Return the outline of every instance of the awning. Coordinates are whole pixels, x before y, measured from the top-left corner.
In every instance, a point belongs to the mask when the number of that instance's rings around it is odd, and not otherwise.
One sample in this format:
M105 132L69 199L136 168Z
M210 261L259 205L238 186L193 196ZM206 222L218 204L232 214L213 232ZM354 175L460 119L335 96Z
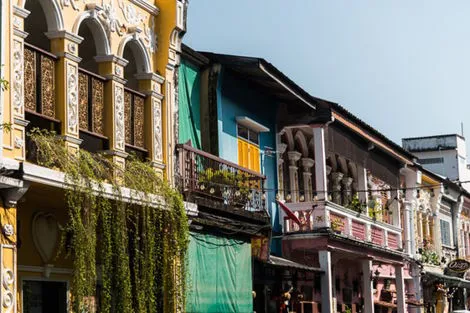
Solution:
M426 272L425 275L428 279L436 281L443 282L447 284L451 287L459 287L470 288L470 281L458 277L446 275L438 273L432 272Z
M295 262L290 260L275 256L271 255L268 262L266 263L268 264L279 267L284 267L294 269L298 269L313 272L323 272L323 270L319 268L312 267L298 263Z

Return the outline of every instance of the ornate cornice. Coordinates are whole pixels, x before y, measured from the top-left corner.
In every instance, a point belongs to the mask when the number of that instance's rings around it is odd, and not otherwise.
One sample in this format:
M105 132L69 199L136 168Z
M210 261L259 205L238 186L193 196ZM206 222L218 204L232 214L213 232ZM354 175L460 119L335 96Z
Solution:
M158 7L155 6L144 0L130 0L130 2L143 9L149 13L153 15L158 15L160 11Z

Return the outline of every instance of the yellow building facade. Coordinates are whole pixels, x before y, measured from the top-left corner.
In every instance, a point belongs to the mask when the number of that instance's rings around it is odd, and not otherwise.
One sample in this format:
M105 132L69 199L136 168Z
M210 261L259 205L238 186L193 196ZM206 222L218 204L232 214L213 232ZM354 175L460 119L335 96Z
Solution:
M2 288L0 294L0 312L69 312L71 308L71 277L73 270L70 259L57 253L60 239L60 229L68 220L64 197L64 177L60 172L34 164L35 150L26 134L36 128L54 131L72 154L82 148L92 153L103 152L116 164L125 169L129 153L149 162L156 171L171 181L174 176L174 119L177 93L176 74L182 37L184 33L187 3L182 0L8 0L2 2L1 13L2 26L1 39L2 78L8 81L8 86L1 91L0 108L4 125L0 130L2 148L0 153L2 209L0 213L2 234L0 254Z

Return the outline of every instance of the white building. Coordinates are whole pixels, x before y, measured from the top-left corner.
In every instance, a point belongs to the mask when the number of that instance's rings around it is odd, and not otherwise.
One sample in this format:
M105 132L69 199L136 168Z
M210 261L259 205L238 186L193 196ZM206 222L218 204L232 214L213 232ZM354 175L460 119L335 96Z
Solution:
M416 155L420 164L427 169L444 177L454 180L465 182L470 180L470 170L467 165L466 148L465 138L456 134L450 134L448 135L442 135L422 137L408 138L402 139L402 144L403 148ZM466 183L462 186L468 191L470 191L470 184Z

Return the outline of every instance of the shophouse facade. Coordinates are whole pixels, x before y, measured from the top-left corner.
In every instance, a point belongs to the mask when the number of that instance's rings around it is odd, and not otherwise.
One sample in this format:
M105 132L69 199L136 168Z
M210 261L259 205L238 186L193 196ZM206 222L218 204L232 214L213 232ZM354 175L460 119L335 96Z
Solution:
M56 145L65 146L71 156L77 156L80 151L87 151L94 155L106 155L111 167L125 173L131 153L137 160L148 160L155 172L171 181L174 176L174 114L176 95L176 69L182 37L185 31L187 1L133 1L13 0L2 2L2 77L9 81L8 89L2 91L0 111L4 125L1 129L2 205L1 286L1 312L70 312L77 295L73 277L80 270L74 267L74 260L66 257L66 253L58 254L62 229L71 220L65 195L72 186L53 156L49 167L38 163L38 148L27 134L40 129L56 134ZM107 311L102 306L103 275L114 275L100 270L103 260L97 260L96 292L89 292L80 304L91 310ZM114 208L135 198L131 189L124 190L124 196L116 198L114 189L103 182L106 191L94 190L98 195L109 198ZM178 299L169 298L171 293L161 287L162 297L156 301L163 312L179 310ZM139 201L149 207L162 205L153 198ZM113 297L112 311L121 311ZM135 284L130 292L134 294L137 288ZM74 240L73 234L66 238Z

